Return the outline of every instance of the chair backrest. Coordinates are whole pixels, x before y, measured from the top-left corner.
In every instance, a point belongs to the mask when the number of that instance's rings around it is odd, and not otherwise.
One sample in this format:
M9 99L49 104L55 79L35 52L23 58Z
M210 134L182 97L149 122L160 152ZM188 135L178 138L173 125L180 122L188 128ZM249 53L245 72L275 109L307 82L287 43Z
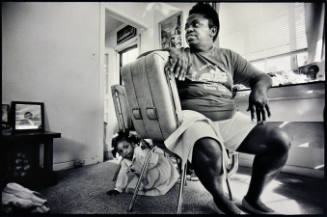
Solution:
M128 132L132 127L132 122L131 117L129 111L129 107L124 86L120 85L112 85L111 87L113 100L117 119L118 123L119 132Z
M163 141L179 126L179 119L178 115L181 108L180 100L178 94L174 75L164 73L164 67L167 61L168 61L169 53L165 51L155 51L138 59L130 64L125 65L122 69L122 78L124 82L127 98L129 105L129 109L135 130L141 138L150 139L157 141Z

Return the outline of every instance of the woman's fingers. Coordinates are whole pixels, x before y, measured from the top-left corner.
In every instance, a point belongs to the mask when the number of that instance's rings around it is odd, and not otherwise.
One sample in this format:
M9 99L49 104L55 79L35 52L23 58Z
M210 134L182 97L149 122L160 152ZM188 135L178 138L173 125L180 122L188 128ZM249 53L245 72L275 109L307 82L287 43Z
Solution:
M262 110L260 110L262 109L258 106L255 107L257 119L258 124L260 121L261 123L261 116L260 115Z
M180 74L178 79L181 80L185 80L185 78L187 71L188 66L187 65L187 61L183 58L182 60L181 58L180 64L181 62L180 69Z
M270 109L268 104L265 105L265 107L269 118L271 115Z
M251 115L251 120L254 120L255 117L254 116L255 108L254 110L254 105L252 104L250 104L247 110L248 111L250 111Z
M182 70L182 61L181 59L177 59L174 70L175 76L179 81L180 79L183 68Z
M173 49L171 49L170 52L169 60L167 62L164 69L165 69L165 72L170 73L174 73L176 79L181 80L185 80L186 76L187 73L191 66L188 62L188 60L186 56L180 51Z
M247 110L248 111L250 111L251 115L251 119L254 120L256 115L257 122L259 123L263 122L267 120L267 116L270 117L271 115L269 106L266 103L263 107L260 103L260 105L256 105L250 104Z

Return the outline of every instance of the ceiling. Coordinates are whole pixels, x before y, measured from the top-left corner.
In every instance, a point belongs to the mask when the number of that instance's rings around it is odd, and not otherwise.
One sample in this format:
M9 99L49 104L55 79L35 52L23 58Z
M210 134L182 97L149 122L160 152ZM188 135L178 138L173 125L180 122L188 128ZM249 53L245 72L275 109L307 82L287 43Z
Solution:
M108 33L116 29L123 24L125 23L116 18L112 16L111 17L109 12L107 12L106 11L105 16L106 24L105 22L106 33ZM193 3L189 3L180 2L178 3L170 2L165 3L168 4L176 8L181 8L179 9L186 7L190 7L195 4Z
M120 25L124 24L123 22L109 15L111 14L107 13L105 15L105 25L106 33L110 33L109 32L114 30L118 28Z

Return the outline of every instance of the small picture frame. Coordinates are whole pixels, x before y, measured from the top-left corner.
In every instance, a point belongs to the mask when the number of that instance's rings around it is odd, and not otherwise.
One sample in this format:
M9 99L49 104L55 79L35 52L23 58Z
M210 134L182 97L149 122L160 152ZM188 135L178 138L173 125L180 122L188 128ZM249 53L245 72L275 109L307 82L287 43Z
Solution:
M12 122L13 130L14 132L33 131L44 131L44 104L41 102L29 102L17 101L13 101L12 104Z
M183 44L182 39L182 26L183 16L182 12L178 12L160 22L159 23L159 40L161 48L169 48L173 47L174 48L178 48L182 47Z
M10 109L9 104L2 104L2 112L1 110L2 118L1 125L3 128L7 128L9 125L9 119Z

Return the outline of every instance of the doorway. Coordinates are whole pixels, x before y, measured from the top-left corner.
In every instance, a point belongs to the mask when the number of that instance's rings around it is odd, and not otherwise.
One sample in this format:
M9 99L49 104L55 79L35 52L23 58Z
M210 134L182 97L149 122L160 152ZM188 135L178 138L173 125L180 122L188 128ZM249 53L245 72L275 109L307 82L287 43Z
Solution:
M121 84L122 86L122 81L120 73L122 66L136 59L140 52L140 42L141 32L144 28L143 26L137 25L125 18L119 16L113 11L107 8L103 8L104 13L103 22L104 29L103 34L102 61L104 68L103 67L102 85L104 85L104 123L103 148L104 146L104 161L108 160L112 158L111 149L111 142L118 130L118 122L116 116L114 104L112 97L111 88L112 85ZM122 42L117 39L118 32L128 25L134 27L136 30L136 35Z

